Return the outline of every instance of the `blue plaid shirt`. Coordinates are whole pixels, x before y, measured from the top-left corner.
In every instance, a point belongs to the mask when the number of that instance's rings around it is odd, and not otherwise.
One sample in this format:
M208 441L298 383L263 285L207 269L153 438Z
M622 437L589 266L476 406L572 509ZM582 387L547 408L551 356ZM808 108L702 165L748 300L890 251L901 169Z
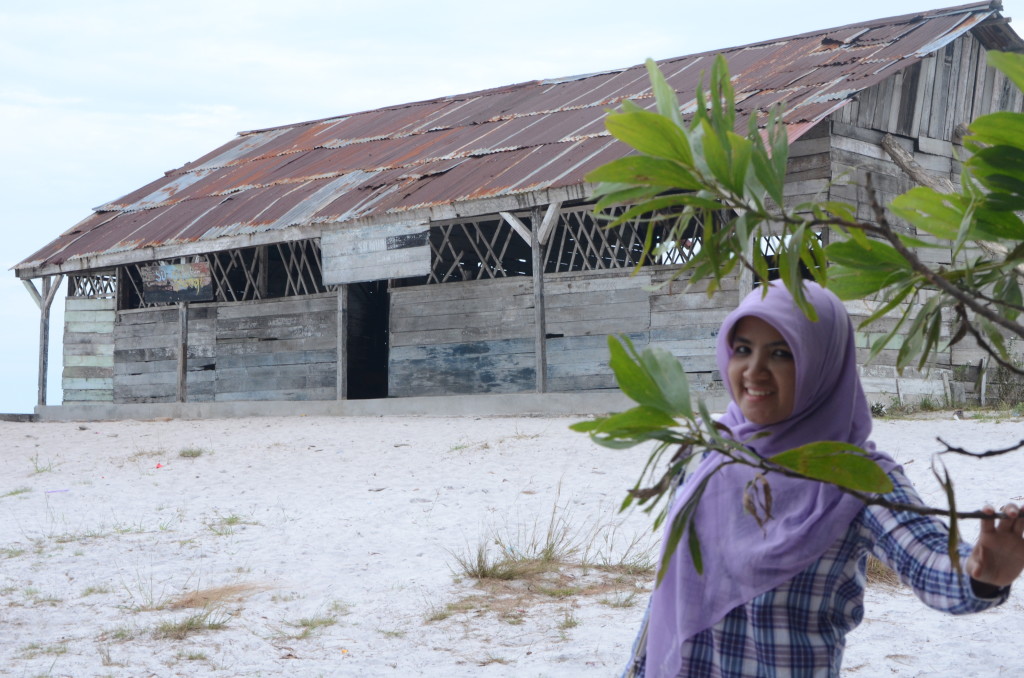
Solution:
M873 554L898 573L928 607L954 614L976 613L1005 602L1010 588L1002 589L994 598L979 598L974 594L968 575L955 573L947 551L948 528L935 518L868 505L852 521L846 533L815 562L790 581L732 610L718 623L693 637L681 648L682 667L678 676L692 678L819 678L839 676L846 635L862 621L867 554ZM647 614L623 678L645 678ZM922 503L909 480L899 471L890 474L895 490L885 497L895 502ZM963 562L972 550L970 546L962 543L959 550Z

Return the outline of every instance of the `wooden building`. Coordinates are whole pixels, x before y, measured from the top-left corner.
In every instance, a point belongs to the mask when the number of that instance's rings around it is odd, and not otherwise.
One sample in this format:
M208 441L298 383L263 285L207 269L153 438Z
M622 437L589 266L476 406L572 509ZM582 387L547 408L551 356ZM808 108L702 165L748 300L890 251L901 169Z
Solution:
M533 82L241 134L218 149L105 206L16 266L43 310L41 344L46 345L48 307L63 276L68 278L64 334L64 403L339 399L613 389L607 362L606 335L626 333L637 346L661 345L679 357L697 389L713 397L723 391L713 355L716 328L750 283L738 277L709 299L699 285L686 290L686 281L668 282L673 268L700 246L700 230L632 277L645 227L636 224L605 231L592 215L592 187L583 180L587 172L629 151L603 129L604 111L626 99L653 106L645 70L640 66L610 72ZM1022 110L1021 93L984 61L987 50L1021 50L1024 44L1008 26L997 2L973 4L856 24L723 50L734 78L740 126L783 101L791 144L786 199L837 199L854 203L862 219L872 219L863 185L866 172L886 200L913 187L881 142L887 134L931 174L957 180L960 133L972 119L995 110ZM978 353L958 348L940 355L925 374L894 374L895 349L864 369L870 398L943 393L956 365L977 363ZM210 272L213 300L179 304L148 300L142 278L149 268L176 264L204 264ZM667 59L659 64L686 109L717 52ZM864 303L849 306L856 317L871 311ZM872 333L857 335L865 354Z

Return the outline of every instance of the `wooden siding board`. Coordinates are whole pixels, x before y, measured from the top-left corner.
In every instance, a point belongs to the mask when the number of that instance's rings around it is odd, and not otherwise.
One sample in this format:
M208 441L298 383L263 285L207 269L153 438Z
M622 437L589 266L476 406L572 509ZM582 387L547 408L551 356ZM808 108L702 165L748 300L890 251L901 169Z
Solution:
M222 304L216 310L216 319L218 323L229 319L246 318L255 315L274 315L303 314L317 312L325 312L336 310L336 292L323 295L306 297L299 297L232 304Z
M89 390L110 390L113 386L113 381L112 377L100 378L88 378L66 377L62 379L62 389L69 390L78 390L82 391Z
M493 328L518 327L533 320L533 309L512 308L493 311L466 313L440 313L432 315L397 316L391 324L392 332L401 333L441 330L461 329L467 326L472 327L489 327Z
M321 236L321 247L324 284L343 284L426 275L430 273L431 259L430 247L427 243L428 225L423 223L408 224L363 226L327 232ZM419 246L407 246L418 242Z
M116 364L114 368L114 376L120 384L123 377L149 374L161 372L176 373L178 362L176 357L168 360L153 360L145 362L134 362L130 363L124 362ZM213 371L209 368L216 365L213 358L189 358L186 367L188 373L197 372L207 372L212 380ZM189 376L190 382L193 377Z
M532 338L520 338L489 341L472 342L449 344L410 346L395 347L391 353L392 357L397 360L450 360L454 358L493 355L532 354L534 348Z
M113 309L105 310L100 309L90 310L85 309L79 310L75 310L65 309L64 320L65 324L78 322L97 323L101 322L107 324L112 328L114 322L116 317L116 313Z
M93 353L82 355L71 355L65 354L64 359L64 367L107 367L112 369L114 364L113 351L108 354L98 354Z
M922 61L922 81L924 85L921 98L918 103L918 107L921 111L919 123L914 131L914 136L927 136L932 115L933 95L936 88L936 74L938 70L939 55L931 54Z
M326 350L336 346L335 338L328 336L321 336L269 341L246 341L242 339L221 341L217 342L215 351L217 357L248 354L271 354L275 353L308 350Z
M100 299L81 297L67 297L65 300L65 313L77 311L112 311L116 309L116 304L114 299Z
M431 316L437 313L439 308L445 308L449 305L445 303L436 304L429 302L423 302L409 303L404 299L392 306L394 312L401 317ZM475 299L463 299L450 307L466 314L493 311L495 307L495 302L492 298L483 297ZM529 311L533 308L533 295L502 296L502 308Z
M499 296L503 298L519 295L532 295L532 284L531 280L516 277L491 280L470 281L408 287L399 287L391 290L392 308L407 304L417 304L460 301Z
M249 390L244 390L236 392L217 392L211 400L218 402L251 401L300 401L333 400L335 397L336 387L290 389L286 388L278 389L266 389L257 391Z
M250 368L291 365L329 365L333 367L336 362L336 349L319 350L279 351L271 353L256 353L218 356L216 362L218 371L242 368Z
M109 381L112 377L110 368L106 366L64 366L62 373L62 377L64 380L73 378L82 379L93 381Z
M931 109L927 127L922 127L921 136L940 137L945 118L948 89L948 83L950 67L947 63L946 49L945 48L936 53L935 82L932 91Z
M421 259L410 261L400 261L394 256L385 269L380 263L351 262L342 267L340 263L337 268L329 268L325 267L323 281L325 285L343 284L415 277L421 277L430 274L429 260L425 265Z
M569 377L551 377L549 383L549 391L554 392L575 392L614 389L618 387L613 374L596 374L594 375L584 375Z
M73 402L112 402L114 397L112 388L106 388L72 389L63 387L63 401L68 403Z

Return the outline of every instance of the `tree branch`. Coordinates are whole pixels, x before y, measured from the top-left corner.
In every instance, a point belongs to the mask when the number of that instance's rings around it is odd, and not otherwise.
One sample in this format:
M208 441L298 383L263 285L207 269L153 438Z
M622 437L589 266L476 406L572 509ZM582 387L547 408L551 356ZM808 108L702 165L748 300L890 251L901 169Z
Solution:
M922 262L913 251L906 247L889 224L884 209L878 201L877 196L871 184L870 175L867 176L867 187L870 197L870 204L883 236L910 265L913 270L917 272L933 285L949 296L957 300L979 315L1000 326L1019 337L1024 338L1024 326L1009 320L976 301L972 295L954 285Z
M964 320L962 325L972 336L979 346L1001 366L1011 371L1016 374L1024 376L1024 369L1016 366L1001 357L997 349L991 346L979 331L972 325ZM964 313L958 307L958 313Z

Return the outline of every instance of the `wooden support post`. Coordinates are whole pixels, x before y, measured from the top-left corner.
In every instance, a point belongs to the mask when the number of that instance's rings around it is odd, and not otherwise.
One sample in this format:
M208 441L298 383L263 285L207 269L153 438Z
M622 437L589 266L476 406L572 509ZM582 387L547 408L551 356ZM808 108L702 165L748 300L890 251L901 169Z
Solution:
M256 247L256 253L259 263L257 273L257 290L259 299L266 299L268 295L268 278L269 256L269 245Z
M337 319L336 396L336 400L346 400L348 396L347 367L348 351L348 320L349 298L350 284L342 284L338 286L337 306L338 304Z
M40 330L37 405L46 406L46 400L48 365L49 323L49 305L47 301L50 297L51 283L50 277L43 277L42 282L42 291L41 295L44 301L40 311Z
M42 292L40 293L29 280L23 280L24 284L29 291L34 301L40 309L40 326L37 405L46 406L46 400L48 365L49 325L49 314L52 303L63 279L63 274L53 277L47 276L42 278Z
M984 408L987 404L987 379L990 361L990 357L986 357L984 360L984 365L981 370L980 391L980 405Z
M531 242L534 300L535 318L535 329L536 390L539 394L547 391L546 378L547 361L546 356L546 327L544 297L544 268L545 264L544 247L540 239L540 233L543 215L540 207L534 207L531 216Z
M187 396L187 360L188 338L188 312L189 302L178 302L179 328L179 343L177 373L177 401L182 403L186 402Z

